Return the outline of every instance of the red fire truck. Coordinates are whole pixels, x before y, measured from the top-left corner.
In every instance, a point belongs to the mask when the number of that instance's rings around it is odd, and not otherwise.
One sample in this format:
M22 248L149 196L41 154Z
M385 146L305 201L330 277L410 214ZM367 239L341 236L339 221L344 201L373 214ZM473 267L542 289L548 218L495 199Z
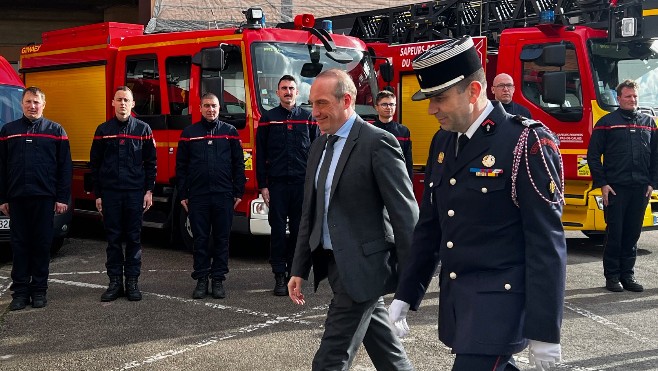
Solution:
M240 27L227 29L145 34L141 25L104 23L43 33L43 44L23 48L20 71L26 84L41 87L48 96L48 117L63 124L70 138L74 167L73 201L76 214L96 215L88 166L90 146L96 126L114 115L110 102L116 86L127 85L133 90L135 102L134 115L151 126L157 144L158 168L153 208L144 215L144 227L179 230L186 245L191 247L191 235L188 220L177 199L175 176L175 160L179 135L183 128L201 119L200 96L203 92L213 92L221 99L220 119L237 126L243 146L247 183L243 201L236 212L233 227L235 231L253 234L269 234L267 209L257 189L255 173L255 135L261 113L278 105L276 91L279 78L286 73L297 77L300 95L297 102L307 103L310 85L321 69L338 68L345 70L353 77L358 89L356 111L364 116L373 115L372 100L377 88L373 67L363 42L355 37L336 35L313 28L314 20L310 15L298 16L297 28L293 30L264 27L262 9L252 8L245 12L248 21Z
M6 123L22 118L22 113L21 102L24 89L23 84L18 74L4 57L0 56L0 128ZM54 231L53 242L51 248L51 253L56 253L62 246L65 238L68 232L70 223L73 215L69 212L66 213L54 215ZM10 238L10 217L0 213L0 242L8 242ZM7 248L4 245L1 249Z
M583 231L587 236L600 238L605 228L600 189L593 189L586 154L593 125L605 114L618 108L614 88L622 80L630 78L640 82L640 108L655 117L658 107L658 0L650 0L517 1L503 0L474 2L440 0L393 8L326 18L322 20L331 20L336 33L344 32L364 40L375 57L376 67L381 70L380 83L386 84L384 77L390 74L390 83L398 94L397 119L410 128L414 148L415 180L421 180L431 134L439 128L434 119L427 114L427 102L412 102L410 97L419 88L409 62L432 42L461 35L482 36L487 38L486 70L489 82L498 72L512 75L516 85L514 101L529 108L533 117L547 124L560 138L566 177L566 204L563 215L564 229ZM658 229L658 193L654 192L644 218L644 229ZM395 73L388 73L385 60L393 65Z

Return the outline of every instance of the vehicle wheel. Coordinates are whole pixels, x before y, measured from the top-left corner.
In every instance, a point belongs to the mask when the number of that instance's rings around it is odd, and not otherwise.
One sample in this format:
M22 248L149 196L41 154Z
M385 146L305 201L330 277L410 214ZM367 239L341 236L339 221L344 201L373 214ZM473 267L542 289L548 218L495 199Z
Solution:
M606 235L605 232L595 231L583 231L583 234L588 237L593 244L598 245L602 245L604 244Z
M64 243L64 238L62 237L55 237L52 242L50 253L52 257L53 256L56 255L60 250L62 247Z
M187 212L185 211L183 207L179 207L179 219L178 228L181 240L184 248L189 251L193 251L193 237L189 220Z

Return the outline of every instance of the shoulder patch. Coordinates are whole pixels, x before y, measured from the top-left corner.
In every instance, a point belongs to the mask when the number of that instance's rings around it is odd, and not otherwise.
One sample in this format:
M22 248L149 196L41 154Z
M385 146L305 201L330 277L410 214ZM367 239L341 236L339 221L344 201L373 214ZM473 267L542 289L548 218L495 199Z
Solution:
M523 126L530 127L530 128L535 127L542 126L543 124L539 121L531 119L525 117L520 115L516 115L515 117L514 115L514 121L523 125Z

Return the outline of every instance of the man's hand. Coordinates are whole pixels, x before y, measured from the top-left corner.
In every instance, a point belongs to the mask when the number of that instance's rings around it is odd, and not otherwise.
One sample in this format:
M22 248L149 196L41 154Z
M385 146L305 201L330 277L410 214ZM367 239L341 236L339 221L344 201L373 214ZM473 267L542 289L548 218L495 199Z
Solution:
M54 208L55 213L58 214L62 214L66 212L68 208L68 205L65 203L56 202Z
M561 361L561 348L560 344L550 343L534 340L529 340L529 358L530 364L535 366L538 371L543 371L548 370L552 367L554 367L556 363Z
M144 213L149 210L153 203L152 198L152 191L146 191L145 196L144 194L143 205Z
M95 204L96 204L96 208L102 217L103 214L102 209L102 200L101 198L97 198Z
M294 303L300 305L304 305L305 303L304 296L302 292L302 278L297 276L291 276L288 285L289 296Z
M613 190L611 186L607 185L605 185L601 187L601 189L603 200L604 206L608 206L608 199L609 193L612 193L612 195L616 195L615 191Z
M9 204L7 203L5 203L0 205L0 211L7 216L10 216L9 209Z
M409 327L406 320L406 316L408 311L411 305L401 300L394 299L390 306L388 310L389 318L389 322L394 332L397 336L401 338L406 336L410 331Z
M645 197L649 198L651 195L653 191L653 189L651 185L650 185L647 187L647 191Z
M268 206L269 208L270 202L270 196L269 189L267 188L262 188L260 191L263 199L267 207Z
M234 198L234 204L233 206L234 210L236 209L238 205L241 201L241 198Z
M187 213L189 213L188 206L188 199L184 199L180 201L181 204L184 209Z

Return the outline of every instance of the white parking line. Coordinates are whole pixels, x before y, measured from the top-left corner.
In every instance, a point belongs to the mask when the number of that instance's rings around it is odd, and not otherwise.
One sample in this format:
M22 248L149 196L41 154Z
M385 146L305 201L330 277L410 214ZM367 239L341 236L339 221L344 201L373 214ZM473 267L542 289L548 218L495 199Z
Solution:
M647 344L653 346L657 340L652 340L647 337L632 330L603 317L565 301L564 306L568 309L602 325L624 334L642 343Z

